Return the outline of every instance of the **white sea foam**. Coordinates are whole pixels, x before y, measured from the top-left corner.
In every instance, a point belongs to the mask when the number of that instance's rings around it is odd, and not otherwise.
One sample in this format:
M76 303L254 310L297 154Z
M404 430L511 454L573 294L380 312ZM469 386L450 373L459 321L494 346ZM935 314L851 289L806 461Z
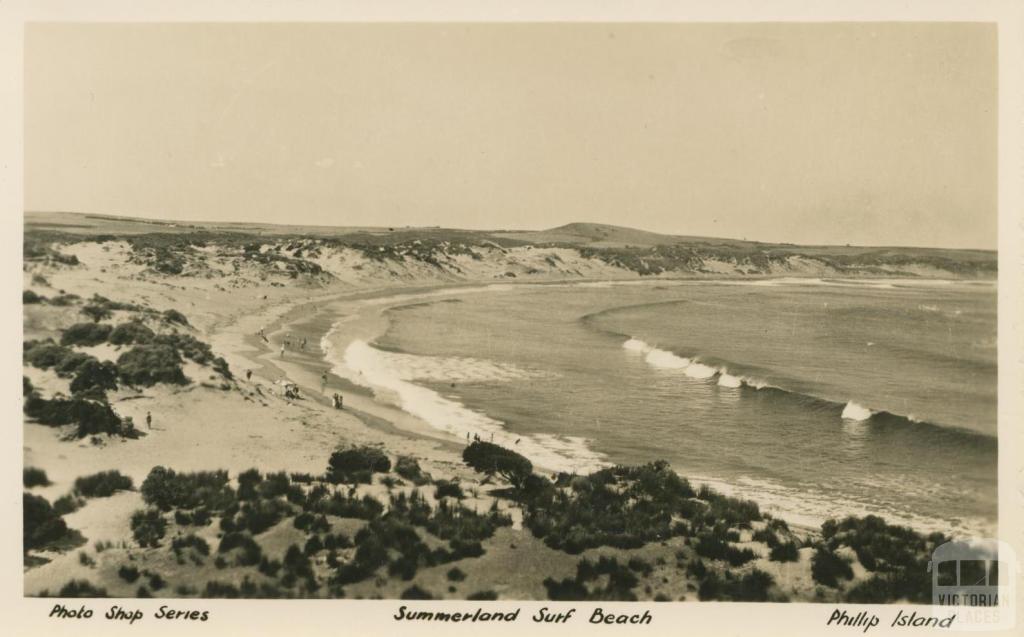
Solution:
M993 530L991 522L980 518L962 518L954 520L946 520L881 506L874 502L848 498L837 499L835 492L811 487L796 488L785 486L773 480L743 476L727 481L703 476L687 476L693 484L706 484L715 490L728 496L755 500L762 511L767 512L790 523L810 528L818 528L827 519L847 515L864 516L872 514L884 517L887 522L909 526L920 532L940 531L959 537L988 537Z
M724 371L719 374L718 385L720 386L732 388L738 388L742 385L743 381L739 376L732 375Z
M655 348L647 352L645 357L645 361L652 366L663 369L688 369L692 364L690 359L678 356L670 352Z
M431 389L412 382L418 380L464 382L481 381L504 382L539 378L547 375L513 366L472 358L419 356L380 350L361 340L353 340L339 357L331 350L329 332L322 342L328 358L334 365L334 373L372 390L379 401L388 402L439 430L461 439L475 436L515 450L530 458L540 466L556 470L575 472L591 472L607 464L602 455L590 449L585 439L572 436L559 436L551 434L528 436L509 432L502 422L466 406Z
M686 367L685 372L686 375L692 378L699 379L708 379L713 377L718 373L716 369L710 366L697 362L693 362Z
M857 421L863 421L868 419L874 414L871 410L853 401L849 401L844 408L841 416L843 419Z
M641 340L633 338L631 338L624 342L623 347L625 349L638 352L645 353L653 349L647 344Z

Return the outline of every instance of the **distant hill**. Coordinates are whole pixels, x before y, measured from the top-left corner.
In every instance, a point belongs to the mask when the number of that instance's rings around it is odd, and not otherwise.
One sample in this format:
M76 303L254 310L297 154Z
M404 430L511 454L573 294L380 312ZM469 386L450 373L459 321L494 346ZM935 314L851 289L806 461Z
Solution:
M496 232L496 236L539 243L562 243L576 245L588 245L592 247L615 247L669 245L678 243L699 242L711 242L717 244L745 244L750 242L691 236L667 235L632 228L606 224L577 222L542 231Z
M584 276L584 272L636 276L857 276L994 277L997 271L997 255L995 251L925 248L852 246L805 246L694 236L660 234L621 226L578 222L540 231L472 230L442 228L275 225L256 223L179 222L68 212L25 212L26 243L77 242L121 236L136 245L156 241L180 246L200 243L229 244L273 244L274 250L311 239L332 250L351 249L372 260L400 265L412 259L437 268L449 260L469 256L474 263L452 266L446 275L473 279L475 268L489 263L502 276ZM547 255L540 263L525 264L526 251L537 248ZM410 273L412 280L421 275Z

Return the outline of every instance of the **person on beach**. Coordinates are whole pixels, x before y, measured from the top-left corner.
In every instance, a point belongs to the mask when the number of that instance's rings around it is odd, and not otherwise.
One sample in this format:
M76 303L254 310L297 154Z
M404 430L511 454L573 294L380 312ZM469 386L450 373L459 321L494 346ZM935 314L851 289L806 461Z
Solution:
M251 380L252 372L252 370L251 369L247 369L246 372L246 380L249 381Z
M321 394L325 391L328 379L327 377L327 373L326 371L322 373L321 378Z
M283 359L284 359L285 353L285 345L283 342L280 349L280 358Z
M147 411L146 418L147 429L151 430L151 426L152 420L151 412Z

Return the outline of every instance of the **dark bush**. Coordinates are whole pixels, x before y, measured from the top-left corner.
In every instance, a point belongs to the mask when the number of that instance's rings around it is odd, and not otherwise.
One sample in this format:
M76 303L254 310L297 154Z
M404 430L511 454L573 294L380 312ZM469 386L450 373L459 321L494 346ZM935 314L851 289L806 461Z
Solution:
M120 435L130 433L123 425L122 421L107 403L80 397L48 400L32 395L25 402L24 413L41 424L52 426L61 426L71 424L77 425L76 436L80 438L101 433Z
M438 480L436 483L435 496L438 500L444 497L450 497L458 499L462 499L464 496L462 489L457 481L452 481Z
M846 561L826 547L819 547L812 557L812 577L817 582L833 588L838 587L840 578L848 580L853 577L852 569Z
M96 324L103 320L111 318L112 312L108 309L102 306L92 304L88 304L80 309L80 312L91 318Z
M435 598L428 592L416 585L414 585L403 591L401 595L401 599L406 600L431 600Z
M165 536L166 522L158 509L137 510L131 517L131 528L135 539L141 547L159 547L159 540Z
M73 351L69 351L54 367L55 372L61 377L67 378L76 375L80 369L86 364L92 361L99 362L95 358L90 355L84 353Z
M66 598L100 598L107 597L107 593L105 589L97 587L85 580L72 580L63 586L58 593L57 597Z
M323 543L319 536L313 535L308 539L303 548L303 553L309 557L324 549Z
M57 344L48 339L44 341L26 341L23 345L23 359L25 363L37 368L46 369L57 366L67 356L73 352L70 349Z
M577 564L577 572L574 579L564 579L559 581L549 578L544 581L550 599L560 601L613 600L626 601L636 601L637 598L632 589L638 585L638 579L628 567L619 563L617 559L602 556L596 562L585 558ZM600 576L607 576L604 586L599 586Z
M286 503L279 500L255 500L242 505L235 522L237 528L247 530L254 535L258 535L275 525L284 517L291 514L291 507Z
M26 552L30 549L41 548L64 538L68 533L68 529L64 521L45 498L31 494L25 493L23 497L23 548Z
M706 558L726 561L733 566L739 566L756 558L756 554L750 549L739 549L733 546L719 536L709 535L700 535L694 550L699 555Z
M286 472L279 472L266 475L258 487L259 496L263 498L274 498L287 495L290 487L290 480Z
M79 323L71 326L64 330L61 337L61 344L67 346L75 345L88 346L93 346L106 342L112 330L111 325L92 323Z
M163 312L163 316L164 320L170 323L176 323L185 326L190 325L184 314L174 309L169 309Z
M135 582L140 577L140 573L137 567L133 566L124 565L119 568L118 573L119 577L130 584Z
M479 472L489 476L498 475L517 488L522 487L528 476L532 474L532 463L525 457L515 452L492 443L475 441L464 449L462 456L467 465Z
M319 513L341 517L371 520L380 516L384 510L384 505L372 497L367 495L360 499L347 497L341 493L335 492L328 498L319 499L311 503L310 510Z
M62 292L58 295L50 300L51 305L63 307L69 306L74 304L81 298L75 294L67 294Z
M120 355L117 362L118 371L121 380L130 385L143 386L151 386L157 383L163 383L183 385L189 383L181 368L182 361L176 350L168 345L156 344L136 345L130 350Z
M466 599L472 601L492 601L498 599L498 594L492 590L486 590L473 593L467 596Z
M191 549L203 556L208 556L210 553L210 548L207 542L202 538L192 533L188 534L189 535L176 537L172 541L172 550L176 553L187 549Z
M465 580L466 574L458 568L454 567L447 572L447 580L457 582Z
M78 366L75 376L70 385L70 389L73 394L79 394L92 390L105 391L117 389L117 366L108 361L100 362L93 357Z
M49 480L45 471L44 470L32 467L25 467L23 470L23 486L26 488L31 488L39 486L48 486L52 484Z
M149 504L155 506L164 511L168 511L172 508L194 509L203 506L211 511L222 511L236 501L235 493L228 484L228 473L222 470L178 474L172 470L158 465L152 469L140 488L143 498Z
M390 461L384 453L377 448L365 447L355 447L335 452L330 456L326 477L329 482L336 483L349 483L370 482L372 473L378 472L385 473L389 471L391 467Z
M42 296L31 290L23 290L23 304L27 305L30 304L36 304L45 302L46 298Z
M133 490L133 483L130 477L121 474L115 470L111 470L77 478L74 484L74 489L76 493L87 498L109 497L119 490Z
M769 559L772 561L784 562L799 561L799 555L798 548L795 542L791 542L780 543L770 549L770 555Z
M242 566L255 566L259 564L263 556L261 548L257 542L249 535L245 533L235 532L229 532L224 535L218 547L218 553L226 553L240 549L235 559L237 565Z
M715 600L726 601L754 601L761 602L769 600L768 592L774 583L773 577L757 569L751 571L738 578L727 572L724 577L712 572L707 574L706 578L702 581L698 590L698 598L703 601Z
M239 485L237 495L240 500L251 500L258 497L256 487L262 482L263 478L260 472L255 468L250 469L239 473L237 480Z
M560 476L558 483L562 488L557 490L551 485L540 486L541 496L527 499L525 487L519 491L527 506L525 522L535 536L543 539L548 546L576 554L588 548L606 545L622 548L638 548L648 541L665 539L688 528L673 522L673 516L681 515L692 506L694 492L689 483L674 473L666 462L657 462L634 467L619 466L601 470L586 476Z
M82 507L87 501L83 498L69 494L60 497L54 501L53 507L56 513L60 515L66 515L75 511Z
M396 461L394 470L396 474L418 486L429 483L431 479L421 469L417 460L410 456L399 456Z
M108 338L108 342L116 345L139 344L146 344L151 342L156 334L148 327L140 321L129 321L120 324L113 328Z

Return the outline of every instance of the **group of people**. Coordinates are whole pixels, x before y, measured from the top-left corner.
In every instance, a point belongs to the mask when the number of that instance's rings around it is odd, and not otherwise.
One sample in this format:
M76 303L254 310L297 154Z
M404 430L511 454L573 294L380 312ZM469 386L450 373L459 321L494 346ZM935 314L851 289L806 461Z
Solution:
M284 397L289 400L301 398L298 386L291 383L285 383ZM286 350L293 346L292 333L287 333L281 344L280 351L280 358L284 359ZM343 402L343 396L339 393L335 392L332 396L332 405L334 409L344 409ZM325 393L328 379L328 375L326 371L321 375L320 384L321 393ZM301 340L294 341L303 352L308 342L306 337L302 337ZM260 338L269 343L269 340L265 333L265 328L261 327L257 334ZM246 380L250 382L252 375L252 370L246 369Z

